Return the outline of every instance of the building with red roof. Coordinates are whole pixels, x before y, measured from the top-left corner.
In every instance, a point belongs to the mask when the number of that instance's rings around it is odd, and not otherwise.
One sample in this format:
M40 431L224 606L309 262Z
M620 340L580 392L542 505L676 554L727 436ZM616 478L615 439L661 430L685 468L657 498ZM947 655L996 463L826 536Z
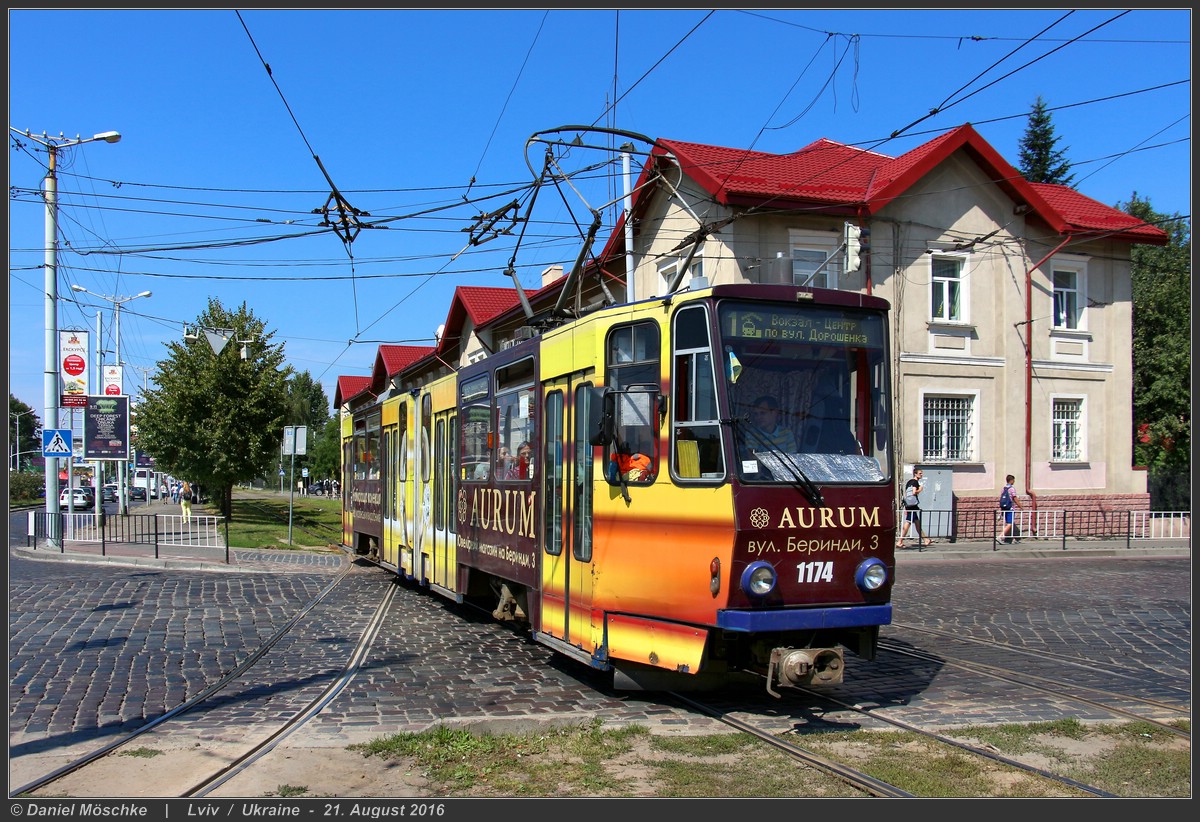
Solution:
M896 464L922 467L939 489L922 507L990 514L1008 472L1018 476L1018 490L1043 507L1129 510L1147 508L1146 476L1133 468L1131 246L1168 243L1166 232L1064 186L1030 183L968 124L955 128L898 157L821 138L791 153L775 154L666 139L657 140L634 188L628 236L623 217L598 255L585 261L579 281L548 270L540 290L527 294L508 288L459 287L432 349L381 345L369 389L340 377L337 406L422 383L491 354L527 332L532 315L563 308L569 287L589 291L589 300L641 300L665 296L673 289L742 282L771 282L849 290L885 297L892 305ZM950 536L950 516L926 523L933 536Z

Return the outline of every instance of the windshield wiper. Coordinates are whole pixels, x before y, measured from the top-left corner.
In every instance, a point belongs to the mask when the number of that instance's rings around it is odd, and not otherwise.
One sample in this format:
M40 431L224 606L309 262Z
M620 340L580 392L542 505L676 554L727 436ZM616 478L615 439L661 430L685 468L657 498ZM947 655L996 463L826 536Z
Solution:
M735 448L738 437L745 440L748 433L754 440L759 449L770 453L779 459L780 463L785 466L791 476L781 478L805 494L815 507L827 507L819 486L810 479L793 456L776 448L755 426L743 426L741 419L735 417L729 420L735 431Z

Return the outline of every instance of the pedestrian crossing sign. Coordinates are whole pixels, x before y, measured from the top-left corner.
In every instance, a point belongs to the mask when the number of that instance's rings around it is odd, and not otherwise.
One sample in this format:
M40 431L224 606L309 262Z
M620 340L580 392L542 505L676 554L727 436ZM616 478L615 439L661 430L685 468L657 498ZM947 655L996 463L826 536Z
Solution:
M43 456L52 458L57 457L72 457L72 429L44 429L43 433Z
M42 431L42 457L66 457L71 456L71 428L48 428Z

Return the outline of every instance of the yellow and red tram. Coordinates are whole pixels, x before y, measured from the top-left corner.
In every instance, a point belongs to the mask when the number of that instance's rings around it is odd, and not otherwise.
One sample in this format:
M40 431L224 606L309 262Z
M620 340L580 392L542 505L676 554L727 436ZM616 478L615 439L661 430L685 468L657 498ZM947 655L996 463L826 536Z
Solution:
M550 328L447 375L425 380L418 361L396 383L407 386L343 416L344 538L346 548L448 598L485 605L495 617L527 626L537 641L596 668L613 671L618 687L680 689L751 675L765 677L767 689L842 682L845 650L873 659L880 626L890 622L895 530L888 303L866 294L754 283L714 286L599 310ZM764 432L753 414L770 397L778 425Z

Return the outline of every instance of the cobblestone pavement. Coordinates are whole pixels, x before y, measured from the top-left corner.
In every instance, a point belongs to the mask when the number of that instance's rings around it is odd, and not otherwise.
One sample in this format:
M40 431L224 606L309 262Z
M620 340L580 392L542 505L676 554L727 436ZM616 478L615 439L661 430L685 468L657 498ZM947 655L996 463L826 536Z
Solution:
M133 564L132 559L85 557L11 549L9 585L10 759L78 745L87 750L181 704L248 657L333 579L349 558L337 553L234 551L233 562ZM1114 679L1138 674L1145 691L1188 701L1191 683L1190 564L1186 559L1153 555L1021 557L979 552L969 561L919 561L907 555L897 563L894 624L884 629L884 639L931 652L946 646L945 635L1004 642L1109 668ZM662 696L608 690L589 669L554 654L525 635L460 608L434 594L402 584L363 669L305 731L308 744L335 746L445 722L500 731L600 719L611 725L640 723L659 733L712 731L721 727ZM993 683L985 688L950 667L914 662L883 652L873 663L847 655L846 683L831 694L849 703L884 705L908 721L939 725L1058 719L1066 709L1083 719L1109 718L1064 708L1052 697L1033 699ZM379 567L355 565L335 603L307 627L304 664L323 671L343 665L346 643L359 635L393 579ZM839 723L841 715L788 694L773 710L781 729L804 723Z

